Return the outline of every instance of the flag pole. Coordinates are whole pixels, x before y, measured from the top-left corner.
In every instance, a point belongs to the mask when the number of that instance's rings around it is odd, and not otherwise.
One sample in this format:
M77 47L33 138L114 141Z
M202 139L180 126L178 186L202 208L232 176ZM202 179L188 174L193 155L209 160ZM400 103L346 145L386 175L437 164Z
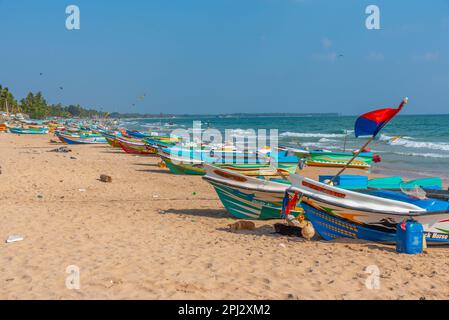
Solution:
M354 155L342 169L330 180L330 183L334 182L336 178L342 174L351 164L359 155L370 143L374 140L375 136L373 136L358 150L354 153Z
M366 147L374 140L376 136L384 126L388 124L388 123L394 116L392 118L385 122L373 136L358 150L354 153L354 155L342 169L329 181L329 184L333 183L337 177L341 175L351 164ZM404 98L398 108L398 113L408 102L408 98Z

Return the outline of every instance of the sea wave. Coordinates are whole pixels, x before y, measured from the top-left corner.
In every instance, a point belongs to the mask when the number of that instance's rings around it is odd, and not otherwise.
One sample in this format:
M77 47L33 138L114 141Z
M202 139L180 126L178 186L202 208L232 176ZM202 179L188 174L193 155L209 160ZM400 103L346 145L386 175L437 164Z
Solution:
M449 151L449 144L441 142L435 142L417 141L410 137L404 136L406 137L391 137L387 135L382 134L379 139L382 141L386 141L389 145L396 146L402 146L408 148L412 148L427 149L445 151Z
M428 158L449 158L449 154L445 155L446 154L428 153L417 153L409 152L411 153L403 152L394 152L394 154L405 156L423 157Z
M153 122L151 123L145 123L141 124L142 127L151 128L157 127L161 127L161 123L159 122Z
M289 132L285 132L280 134L281 137L294 137L313 138L328 138L345 137L345 134L327 133L307 133Z
M326 142L338 142L338 140L326 138L322 138L318 141L321 143Z
M334 146L324 145L320 143L312 142L307 142L305 143L301 143L301 146L306 147L311 147L313 149L325 149L332 150L339 149L338 147Z
M382 141L388 141L398 139L412 140L415 138L408 136L390 136L385 134L381 134L379 137L379 140Z

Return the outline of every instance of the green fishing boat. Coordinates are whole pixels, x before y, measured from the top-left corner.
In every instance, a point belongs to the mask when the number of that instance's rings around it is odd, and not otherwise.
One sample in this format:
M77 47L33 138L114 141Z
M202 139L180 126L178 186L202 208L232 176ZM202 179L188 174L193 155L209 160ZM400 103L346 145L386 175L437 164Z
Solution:
M214 163L213 165L217 167L236 172L249 176L287 176L296 172L297 163L278 163L276 168L269 163ZM185 159L180 157L170 156L160 152L159 155L166 165L169 170L174 174L181 175L205 175L206 171L204 167L204 161L193 159Z
M237 218L242 219L257 220L280 219L282 214L282 206L286 190L290 185L285 183L281 183L272 181L269 182L265 180L246 176L213 166L203 164L207 173L203 179L210 183L214 188L223 205L230 214ZM303 213L301 206L296 206L289 214L295 216Z

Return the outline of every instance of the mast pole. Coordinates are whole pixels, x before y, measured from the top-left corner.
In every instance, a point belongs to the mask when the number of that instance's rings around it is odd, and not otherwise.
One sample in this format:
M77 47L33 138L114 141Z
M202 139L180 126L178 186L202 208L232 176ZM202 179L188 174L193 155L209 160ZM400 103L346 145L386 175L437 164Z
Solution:
M330 180L331 183L335 181L335 179L343 173L351 164L359 155L374 139L375 137L373 136L358 150L355 152L353 156L345 166Z

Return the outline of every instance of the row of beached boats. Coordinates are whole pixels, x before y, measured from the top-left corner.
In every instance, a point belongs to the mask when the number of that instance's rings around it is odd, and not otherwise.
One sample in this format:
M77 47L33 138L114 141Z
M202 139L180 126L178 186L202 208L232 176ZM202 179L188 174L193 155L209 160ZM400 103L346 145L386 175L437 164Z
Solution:
M254 151L240 150L233 145L221 145L184 143L180 137L122 129L108 130L102 127L88 128L69 128L55 131L56 136L63 142L70 144L108 144L127 153L148 156L157 156L173 174L203 175L203 179L211 184L227 211L235 217L241 219L277 219L291 217L301 220L307 219L323 239L330 240L343 237L390 243L396 242L396 229L398 224L411 218L422 224L427 242L431 244L447 244L449 240L449 191L443 189L442 180L437 177L406 181L397 176L367 180L366 175L342 175L346 168L369 169L373 162L373 154L363 149L405 104L405 99L397 109L383 109L363 115L356 122L356 136L368 133L371 137L361 150L354 152L334 152L323 150L309 150L296 147L283 146L273 149L266 147ZM330 176L322 175L318 181L301 176L302 165L343 168L339 174Z

